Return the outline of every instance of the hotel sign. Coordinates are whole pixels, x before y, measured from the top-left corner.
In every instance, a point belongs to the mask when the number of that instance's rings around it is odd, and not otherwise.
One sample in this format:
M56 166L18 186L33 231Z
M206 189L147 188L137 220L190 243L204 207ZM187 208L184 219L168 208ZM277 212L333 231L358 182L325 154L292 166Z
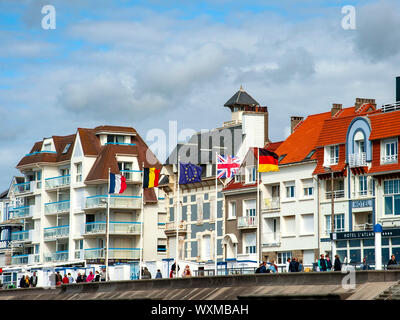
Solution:
M366 199L364 200L352 200L352 207L353 209L362 208L368 208L373 206L372 201L372 199Z
M363 239L374 238L376 234L372 231L354 231L352 232L341 232L335 233L335 239L333 240L346 240L359 239ZM400 236L400 229L390 229L388 230L383 230L382 233L382 237L391 237ZM332 233L331 235L331 240L332 238Z

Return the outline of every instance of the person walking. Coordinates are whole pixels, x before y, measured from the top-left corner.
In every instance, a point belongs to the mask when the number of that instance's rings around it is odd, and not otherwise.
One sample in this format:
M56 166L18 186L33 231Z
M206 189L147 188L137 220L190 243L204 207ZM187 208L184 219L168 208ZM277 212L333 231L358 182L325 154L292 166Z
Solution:
M325 258L327 267L327 271L331 271L332 267L332 263L329 257L329 255L330 254L326 253Z
M334 266L334 271L341 271L341 267L342 265L340 259L338 255L335 255Z
M69 280L66 273L65 273L63 278L62 279L62 283L64 284L68 284L69 282Z
M56 284L57 286L61 285L62 281L62 276L61 276L59 271L57 271L56 276Z
M322 254L321 253L320 258L318 261L318 266L320 271L323 272L327 271L327 264L325 259L324 258L324 254Z
M34 273L33 271L33 274L30 279L30 286L32 287L36 287L37 285L38 278L35 271Z
M161 269L157 269L156 277L154 278L158 279L162 278L162 274L160 270Z
M173 265L171 267L170 278L174 278L176 275L176 260ZM178 268L177 273L179 275L180 268L178 264Z

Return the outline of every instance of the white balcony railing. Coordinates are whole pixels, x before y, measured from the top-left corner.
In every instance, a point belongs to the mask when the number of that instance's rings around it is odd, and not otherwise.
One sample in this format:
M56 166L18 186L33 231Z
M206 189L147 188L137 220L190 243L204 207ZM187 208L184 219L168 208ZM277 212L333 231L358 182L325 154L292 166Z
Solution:
M45 204L45 214L51 214L64 213L69 212L70 206L70 200L63 200L65 201L60 201L56 202L48 203Z
M14 184L14 193L18 195L19 194L27 193L32 192L34 191L35 187L35 181L29 181L31 182L27 182L16 184Z
M46 262L58 262L67 261L68 259L68 251L59 251L51 253L46 253L44 256L45 263Z
M335 190L333 193L333 195L334 199L339 198L344 198L344 190ZM330 191L325 193L326 197L326 199L332 199L332 193Z
M397 163L398 161L398 155L396 154L392 154L394 155L385 155L381 157L381 163L384 164L393 163Z
M280 246L281 244L281 233L279 232L269 232L267 233L263 233L262 238L262 245L265 247Z
M355 224L354 227L354 231L358 231L373 230L373 224L365 223L363 224Z
M138 248L109 248L108 258L111 259L139 259L140 257L140 249ZM94 259L105 258L105 249L103 248L94 248L92 249L85 249L84 252L84 258L87 259Z
M243 217L238 217L238 221L237 226L239 228L253 228L257 226L257 216L241 216Z
M23 265L27 264L31 264L38 263L39 261L39 255L37 254L26 254L22 255L15 255L11 257L11 264L15 265L19 265L23 264Z
M262 202L261 209L262 210L266 211L270 211L279 210L280 208L280 199L279 197L275 197L273 198L264 198Z
M142 171L138 170L120 170L121 174L125 177L127 182L134 182L141 183L142 181Z
M123 208L132 209L141 209L141 196L123 196L111 195L110 198L110 208L123 209ZM100 195L96 196L87 197L85 204L85 209L107 208L108 198L106 195Z
M61 238L68 238L69 236L69 225L64 225L66 226L60 226L54 227L44 228L44 240L55 240Z
M140 234L141 230L141 222L118 222L110 221L109 226L109 234ZM91 222L85 224L85 234L104 234L106 231L106 221L100 221L98 222Z
M367 166L366 157L366 153L364 152L361 153L349 154L349 164L350 168L357 167Z
M65 187L68 187L70 184L70 175L63 175L65 176L61 176L49 178L45 179L45 187L47 190L50 189Z
M17 242L25 242L32 241L32 236L33 230L25 230L23 231L12 232L11 235L11 240Z
M34 206L32 205L28 205L30 206L24 206L12 208L10 210L10 218L13 219L21 219L28 218L33 216Z

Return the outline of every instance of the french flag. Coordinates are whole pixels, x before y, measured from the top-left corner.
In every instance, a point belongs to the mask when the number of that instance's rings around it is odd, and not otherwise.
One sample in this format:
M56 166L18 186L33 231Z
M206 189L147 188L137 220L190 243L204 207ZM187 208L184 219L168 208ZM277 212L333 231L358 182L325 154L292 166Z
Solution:
M118 193L120 194L124 192L127 187L126 180L126 178L120 174L114 174L110 173L110 186L109 193L111 194Z

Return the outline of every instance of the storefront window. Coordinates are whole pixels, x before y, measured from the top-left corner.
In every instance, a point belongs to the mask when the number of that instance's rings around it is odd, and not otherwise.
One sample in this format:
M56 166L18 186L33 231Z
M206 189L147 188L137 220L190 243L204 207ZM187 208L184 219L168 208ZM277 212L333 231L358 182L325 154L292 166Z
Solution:
M354 250L350 250L350 258L352 263L357 263L361 262L361 251L360 249L356 249Z
M366 258L366 262L369 264L375 264L375 249L364 249L363 252L364 258Z
M392 240L392 245L400 245L400 237L396 237L398 238L394 238L390 239Z
M339 248L347 248L347 240L343 240L345 241L337 241L336 243L336 247Z
M365 239L367 240L363 240L363 246L366 247L372 246L373 248L375 245L375 240L373 239Z
M337 254L339 257L341 262L343 262L345 257L347 257L347 250L337 250Z
M349 246L352 247L360 247L360 240L350 240L349 242Z

